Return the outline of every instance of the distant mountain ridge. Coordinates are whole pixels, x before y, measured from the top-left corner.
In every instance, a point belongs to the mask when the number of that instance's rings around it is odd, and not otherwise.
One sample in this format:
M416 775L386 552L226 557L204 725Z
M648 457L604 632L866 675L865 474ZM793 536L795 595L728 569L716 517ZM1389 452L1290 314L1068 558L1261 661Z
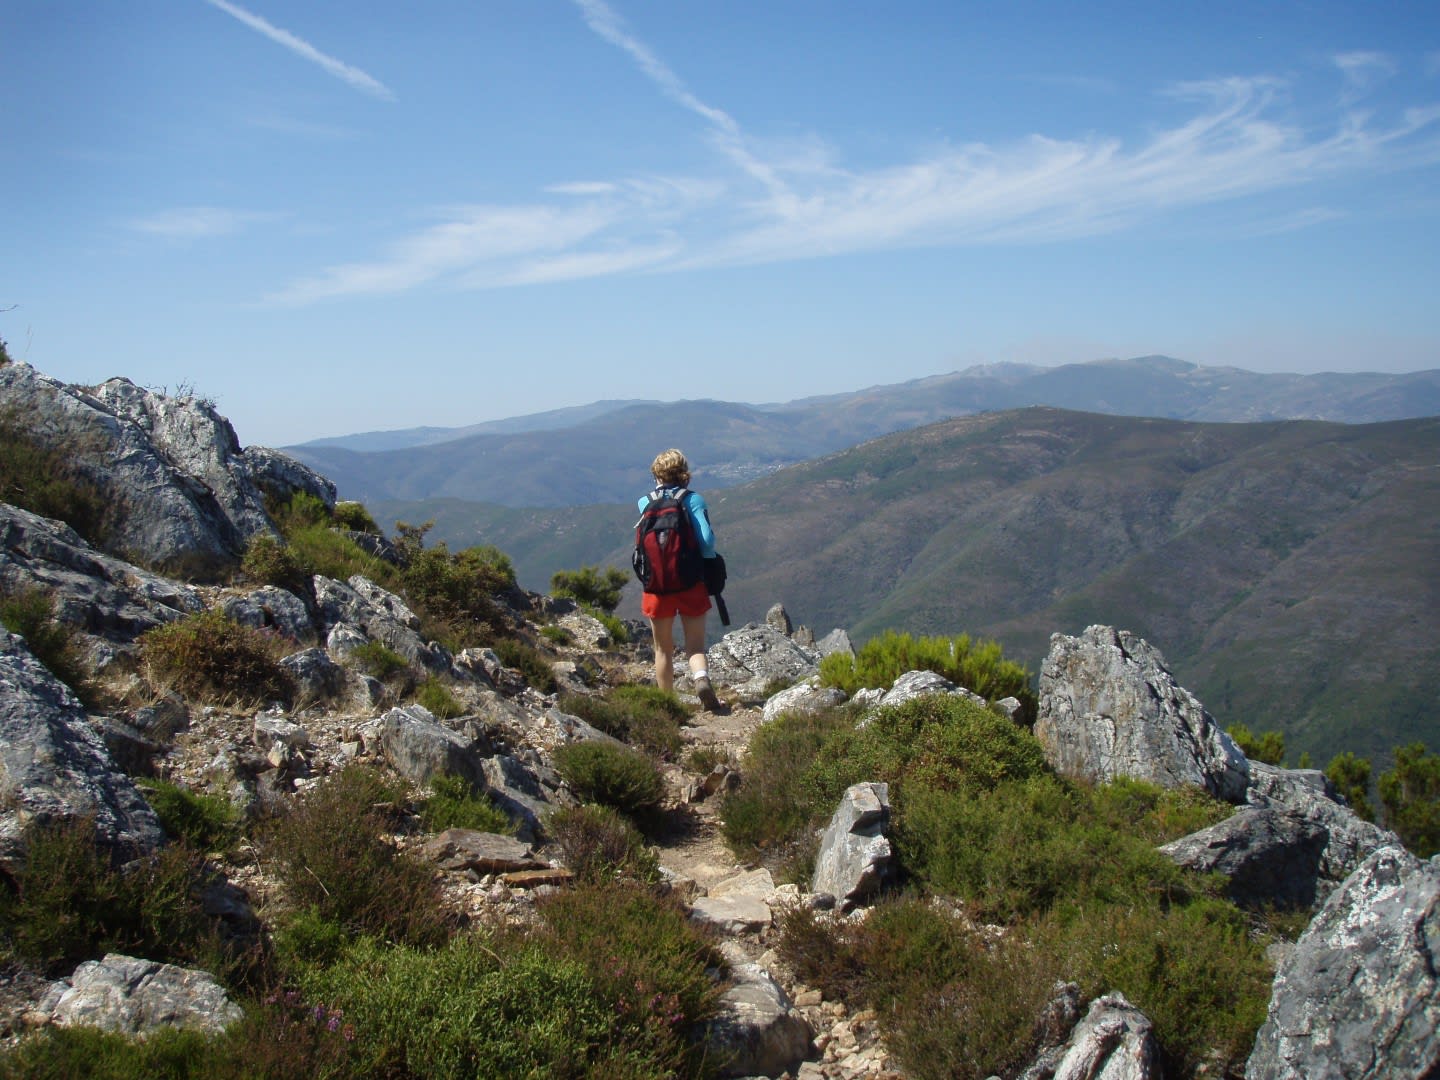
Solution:
M1043 405L1107 414L1225 422L1307 419L1367 423L1440 414L1440 369L1406 374L1263 374L1151 356L1044 368L1017 364L991 365L848 393L761 405L714 401L606 401L458 428L422 428L339 437L285 449L335 482L343 497L372 502L451 498L518 507L582 505L623 501L647 481L646 465L656 450L680 445L696 464L696 483L714 489L739 484L873 438L955 416Z

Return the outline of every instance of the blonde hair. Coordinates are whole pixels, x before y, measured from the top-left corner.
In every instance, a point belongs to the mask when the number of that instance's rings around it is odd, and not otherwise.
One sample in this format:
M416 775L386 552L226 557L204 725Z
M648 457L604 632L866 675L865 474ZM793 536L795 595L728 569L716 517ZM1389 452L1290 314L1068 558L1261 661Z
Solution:
M690 479L690 470L686 458L680 450L672 448L664 451L655 458L651 467L652 474L659 483L666 486L688 486Z

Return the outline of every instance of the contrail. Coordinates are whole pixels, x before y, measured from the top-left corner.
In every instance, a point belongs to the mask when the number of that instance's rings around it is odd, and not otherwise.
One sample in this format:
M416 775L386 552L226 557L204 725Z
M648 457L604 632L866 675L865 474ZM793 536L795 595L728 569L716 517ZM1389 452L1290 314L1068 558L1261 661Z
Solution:
M385 100L395 100L395 94L382 83L365 72L321 52L309 43L226 0L205 0L209 4L230 15L265 36L356 88Z

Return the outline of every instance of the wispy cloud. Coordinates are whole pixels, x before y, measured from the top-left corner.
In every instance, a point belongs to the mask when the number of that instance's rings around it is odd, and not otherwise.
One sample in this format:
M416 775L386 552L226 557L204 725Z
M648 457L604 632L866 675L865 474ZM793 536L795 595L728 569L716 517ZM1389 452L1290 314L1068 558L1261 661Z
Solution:
M1304 128L1285 119L1290 87L1281 79L1240 77L1177 85L1166 90L1182 118L1136 141L1105 133L1066 139L1034 135L1002 144L946 145L913 159L865 169L846 168L842 154L819 138L773 141L749 136L729 113L697 99L673 71L629 31L604 0L575 0L588 26L602 40L621 49L667 98L696 115L729 168L713 176L574 181L550 185L535 206L467 208L395 245L372 261L335 267L283 291L279 298L294 302L361 293L398 291L426 284L478 288L606 275L773 262L910 247L1052 242L1122 230L1184 208L1306 186L1334 176L1440 164L1440 107L1403 108L1388 122L1341 102L1329 131ZM1351 53L1337 59L1345 96L1386 73L1389 60L1376 53ZM1250 233L1294 230L1330 220L1331 211L1309 210L1237 227Z
M288 49L357 89L385 100L395 100L395 94L381 82L362 70L323 53L312 45L290 32L275 26L265 19L227 0L205 0L212 6L228 14L278 44Z
M1350 105L1365 97L1377 83L1394 75L1396 67L1391 58L1382 53L1371 51L1353 51L1335 55L1334 62L1344 76L1345 84L1342 93L1342 103Z
M162 211L128 222L128 226L137 231L174 240L198 240L234 234L251 224L268 219L271 215L257 212L211 207L184 207Z

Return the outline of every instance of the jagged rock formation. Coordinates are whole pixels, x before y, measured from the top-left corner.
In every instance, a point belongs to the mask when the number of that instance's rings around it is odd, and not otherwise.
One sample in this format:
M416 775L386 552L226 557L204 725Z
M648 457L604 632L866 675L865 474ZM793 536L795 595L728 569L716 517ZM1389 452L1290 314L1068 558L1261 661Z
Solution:
M861 783L848 788L822 836L811 885L811 892L833 896L845 911L877 893L889 876L891 869L892 847L884 834L889 822L889 802L888 785L884 783Z
M208 403L193 397L171 397L143 389L120 377L90 389L63 384L20 362L0 367L0 405L26 417L28 428L44 446L64 448L73 466L101 489L107 505L108 549L159 571L205 580L234 567L252 536L276 533L264 503L267 497L284 502L294 491L304 491L334 506L334 485L297 461L266 449L243 450L230 424Z
M21 638L0 628L0 869L10 872L24 853L24 832L32 822L48 825L93 820L97 840L120 859L151 851L163 841L163 833L153 811L128 776L116 768L100 736L89 726L84 709L71 692L32 656Z
M1038 714L1035 729L1051 765L1060 773L1103 782L1124 776L1169 787L1195 783L1219 798L1239 804L1249 788L1248 761L1194 696L1176 683L1158 650L1128 632L1092 625L1079 637L1055 634L1040 673Z
M1387 847L1372 854L1328 901L1284 961L1277 975L1267 1017L1246 1068L1246 1080L1356 1080L1386 1077L1433 1077L1440 1073L1440 975L1435 958L1440 955L1440 861L1423 862L1399 848Z
M114 1032L142 1035L161 1027L181 1027L217 1033L243 1016L241 1008L230 1000L224 988L207 972L111 953L101 960L84 962L67 978L55 982L41 1003L37 1012L58 1026L91 1026Z

